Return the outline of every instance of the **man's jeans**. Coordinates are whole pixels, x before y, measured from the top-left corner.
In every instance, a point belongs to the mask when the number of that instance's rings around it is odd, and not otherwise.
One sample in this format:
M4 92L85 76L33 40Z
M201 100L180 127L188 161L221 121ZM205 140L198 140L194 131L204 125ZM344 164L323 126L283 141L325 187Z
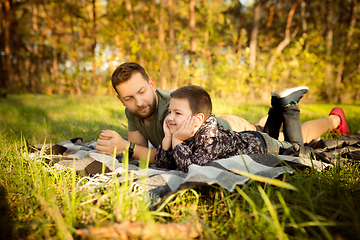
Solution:
M262 132L254 131L243 131L246 133L250 133L256 136L260 141L264 149L265 153L282 154L288 149L294 146L290 143L285 141L282 142L269 136L268 134Z
M300 115L300 111L296 104L291 104L287 106L283 107L277 106L272 103L273 107L269 109L267 121L264 128L264 132L274 139L278 139L279 135L279 131L282 124L283 124L283 130L285 141L292 144L303 146L303 138L301 128Z
M261 135L265 143L265 152L268 153L278 154L280 155L284 153L284 151L285 151L293 146L294 145L286 141L284 141L282 142L269 136L269 135L265 133L259 132Z

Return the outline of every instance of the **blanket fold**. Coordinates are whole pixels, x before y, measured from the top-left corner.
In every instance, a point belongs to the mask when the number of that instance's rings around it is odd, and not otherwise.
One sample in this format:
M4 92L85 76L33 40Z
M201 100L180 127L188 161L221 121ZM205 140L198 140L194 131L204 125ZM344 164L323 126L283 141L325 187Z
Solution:
M333 165L338 164L342 166L346 164L357 164L360 160L360 132L355 132L357 133L346 136L342 136L338 138L332 139L321 139L314 144L305 148L305 150L302 156L309 157L316 160L325 162Z

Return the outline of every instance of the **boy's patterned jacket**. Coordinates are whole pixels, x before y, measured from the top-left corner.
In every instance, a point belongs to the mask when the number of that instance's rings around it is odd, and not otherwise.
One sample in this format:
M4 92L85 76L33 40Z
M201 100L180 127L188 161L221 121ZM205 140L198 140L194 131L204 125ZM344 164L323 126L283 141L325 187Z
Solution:
M237 132L225 129L224 129L222 125L218 124L214 115L211 115L203 124L193 137L190 142L184 142L175 146L173 149L164 150L161 144L157 149L155 158L156 166L169 169L177 169L187 173L190 165L193 164L203 165L209 162L217 159L226 158L236 155L243 154L260 154L266 152L258 137L248 132Z

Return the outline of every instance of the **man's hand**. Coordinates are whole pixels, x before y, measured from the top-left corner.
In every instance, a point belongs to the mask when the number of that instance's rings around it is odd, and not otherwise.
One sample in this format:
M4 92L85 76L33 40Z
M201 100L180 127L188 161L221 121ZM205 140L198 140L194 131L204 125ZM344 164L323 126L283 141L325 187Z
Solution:
M103 130L98 139L97 140L97 144L96 149L99 153L106 154L112 156L114 155L115 148L116 146L116 155L118 155L126 150L128 146L129 145L127 141L122 138L117 132L109 130Z
M174 133L172 139L172 144L174 148L177 144L178 144L185 141L190 138L193 137L196 132L197 128L195 126L195 117L191 116L183 122L179 129Z

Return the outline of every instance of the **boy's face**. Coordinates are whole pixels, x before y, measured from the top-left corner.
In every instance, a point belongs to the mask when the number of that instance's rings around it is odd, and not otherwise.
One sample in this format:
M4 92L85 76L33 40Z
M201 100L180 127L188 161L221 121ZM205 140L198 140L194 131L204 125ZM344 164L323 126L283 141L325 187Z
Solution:
M116 89L119 94L118 97L125 107L136 116L142 119L147 119L152 118L155 112L156 112L157 104L156 88L154 82L151 77L148 82L144 79L140 73L134 73L131 78L127 81L116 86Z
M169 113L166 119L171 134L174 134L180 127L183 122L191 116L193 115L188 101L184 99L171 98L170 101L169 109Z

